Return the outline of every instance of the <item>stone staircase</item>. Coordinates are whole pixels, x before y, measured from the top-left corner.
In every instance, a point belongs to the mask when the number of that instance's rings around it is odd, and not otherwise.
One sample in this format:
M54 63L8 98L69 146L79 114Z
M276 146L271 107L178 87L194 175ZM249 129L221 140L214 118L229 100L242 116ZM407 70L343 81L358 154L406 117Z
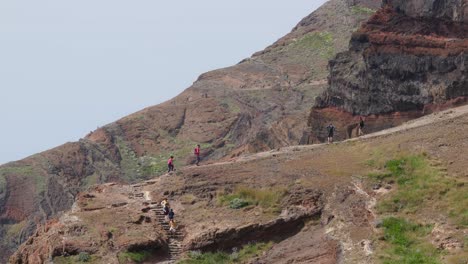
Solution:
M165 217L162 211L162 208L156 208L158 209L153 209L151 210L155 212L156 218L157 220L166 232L166 233L169 238L168 243L170 260L171 261L167 263L175 263L175 262L181 255L183 251L182 245L182 241L184 237L183 233L178 229L177 230L177 227L175 232L171 232L169 231L170 227L168 222L165 219Z

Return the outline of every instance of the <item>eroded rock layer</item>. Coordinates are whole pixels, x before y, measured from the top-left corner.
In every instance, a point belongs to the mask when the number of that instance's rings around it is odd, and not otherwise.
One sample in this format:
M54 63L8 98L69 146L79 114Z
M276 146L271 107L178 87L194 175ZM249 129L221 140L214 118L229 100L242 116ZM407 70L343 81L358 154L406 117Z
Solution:
M386 1L386 5L370 18L352 37L348 51L338 54L329 64L329 87L323 95L319 97L310 117L313 135L318 138L326 125L322 122L330 112L339 110L350 114L343 122L337 122L340 130L344 132L349 130L349 127L356 123L356 115L370 116L367 123L367 132L373 131L400 123L408 119L399 116L419 116L455 104L465 103L464 97L468 95L468 25L466 21L466 1L453 1L449 3L442 1L418 1ZM378 124L373 121L377 119L389 119L394 120L387 124ZM341 133L340 137L345 139L348 133Z

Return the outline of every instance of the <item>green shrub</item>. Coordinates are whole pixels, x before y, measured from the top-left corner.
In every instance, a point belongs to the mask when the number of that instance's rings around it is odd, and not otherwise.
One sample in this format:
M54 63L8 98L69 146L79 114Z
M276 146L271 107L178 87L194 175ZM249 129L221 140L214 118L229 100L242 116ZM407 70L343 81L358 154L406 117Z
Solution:
M232 209L239 209L244 207L250 204L248 202L241 198L234 198L234 199L230 201L229 206Z
M80 253L79 253L78 257L78 261L83 262L89 262L91 259L90 255L86 252L82 252Z
M277 188L271 189L256 189L245 187L238 187L233 193L229 194L222 194L218 196L218 200L220 205L229 205L230 208L238 208L244 207L250 205L260 206L268 211L274 212L275 213L280 211L279 205L286 192L284 189ZM237 206L242 205L241 207Z

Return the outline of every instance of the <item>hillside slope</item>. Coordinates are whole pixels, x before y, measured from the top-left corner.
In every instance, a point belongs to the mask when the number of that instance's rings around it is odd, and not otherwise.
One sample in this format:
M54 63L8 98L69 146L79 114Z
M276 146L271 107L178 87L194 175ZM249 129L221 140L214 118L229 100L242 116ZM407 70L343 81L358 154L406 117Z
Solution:
M219 263L323 263L466 263L468 259L468 185L465 167L468 162L466 135L462 132L468 128L468 105L428 116L389 130L336 144L289 147L204 166L183 167L177 172L133 185L105 184L81 194L71 211L41 227L37 233L27 241L11 259L11 263L40 263L50 259L57 263L73 263L81 254L89 257L89 263L161 263L168 259L187 258L184 263L203 263L204 258ZM176 213L179 231L176 236L164 231L165 226L159 220L160 202L166 196ZM244 200L247 204L238 209L236 199ZM225 251L214 256L208 252ZM179 247L174 250L174 239Z
M381 2L376 0L355 1L343 0L331 0L318 10L302 20L290 33L265 50L254 55L235 66L203 74L192 86L175 98L162 104L145 109L94 131L78 142L73 142L19 161L0 166L0 262L10 255L13 250L33 233L37 224L70 208L79 192L92 184L114 181L121 182L134 182L157 175L165 170L165 161L170 154L176 155L177 166L190 163L192 149L196 143L202 144L204 160L234 157L243 153L255 152L299 143L307 126L307 116L314 97L324 90L326 82L326 66L329 58L346 49L352 32L374 12L369 8L377 8Z

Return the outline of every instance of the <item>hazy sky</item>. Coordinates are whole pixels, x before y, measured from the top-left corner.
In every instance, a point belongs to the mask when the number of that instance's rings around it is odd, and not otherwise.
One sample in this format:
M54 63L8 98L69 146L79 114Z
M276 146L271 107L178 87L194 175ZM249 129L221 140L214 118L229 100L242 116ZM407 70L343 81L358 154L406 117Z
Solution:
M189 1L127 0L22 0L0 0L0 80L1 102L0 163L20 159L32 154L60 145L68 141L76 141L92 130L145 107L157 104L173 97L188 87L202 72L232 65L269 45L292 29L300 20L326 1L322 0L296 0L292 1L266 0L242 0L230 1L208 0Z

